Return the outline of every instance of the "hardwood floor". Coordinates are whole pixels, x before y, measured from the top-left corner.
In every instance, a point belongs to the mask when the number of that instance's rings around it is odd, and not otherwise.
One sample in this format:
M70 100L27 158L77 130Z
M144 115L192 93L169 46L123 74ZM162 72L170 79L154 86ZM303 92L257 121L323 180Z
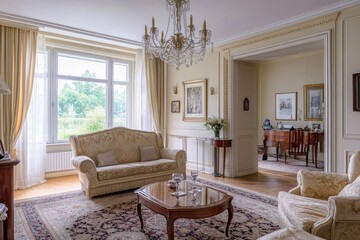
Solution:
M259 169L258 173L236 178L227 178L217 177L207 174L201 174L199 176L212 180L249 189L255 191L274 196L277 196L279 191L287 191L296 186L296 174L283 172L264 169ZM48 179L46 183L23 190L16 190L14 195L16 200L42 196L76 190L80 190L81 188L77 175L68 176Z

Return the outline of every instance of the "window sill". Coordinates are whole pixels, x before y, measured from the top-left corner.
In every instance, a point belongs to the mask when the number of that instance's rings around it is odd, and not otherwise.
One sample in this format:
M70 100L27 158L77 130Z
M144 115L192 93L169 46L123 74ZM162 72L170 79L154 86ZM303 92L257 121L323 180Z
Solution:
M71 151L70 143L66 142L68 143L61 143L47 144L46 147L46 151L47 153L62 152Z

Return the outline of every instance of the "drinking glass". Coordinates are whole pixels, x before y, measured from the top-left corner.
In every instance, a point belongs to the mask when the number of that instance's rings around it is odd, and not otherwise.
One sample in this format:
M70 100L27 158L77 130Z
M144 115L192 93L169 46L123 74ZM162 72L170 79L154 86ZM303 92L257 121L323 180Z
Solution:
M172 179L176 184L176 191L174 195L178 196L180 195L180 191L179 188L180 184L183 179L184 178L182 173L173 173L172 175Z
M193 180L194 186L195 184L195 182L198 175L198 170L191 170L191 176Z

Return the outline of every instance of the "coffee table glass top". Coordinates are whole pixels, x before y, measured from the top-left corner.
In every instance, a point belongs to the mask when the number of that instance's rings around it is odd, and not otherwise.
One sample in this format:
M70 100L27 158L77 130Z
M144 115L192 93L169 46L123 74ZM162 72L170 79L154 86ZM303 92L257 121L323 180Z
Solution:
M159 182L147 185L143 187L136 191L136 193L141 194L146 197L152 199L152 201L157 202L164 205L168 208L185 207L196 207L207 206L218 202L224 200L227 195L226 193L207 186L196 183L196 187L201 190L195 198L193 194L188 192L192 190L194 185L192 181L185 180L180 183L180 187L183 192L188 193L184 196L176 197L170 194L176 191L170 188L167 181L163 182Z

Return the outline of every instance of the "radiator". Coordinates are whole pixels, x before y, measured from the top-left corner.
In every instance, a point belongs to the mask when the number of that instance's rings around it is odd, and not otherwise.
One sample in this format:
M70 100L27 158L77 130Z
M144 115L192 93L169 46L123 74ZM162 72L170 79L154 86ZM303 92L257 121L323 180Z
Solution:
M72 165L71 163L72 153L71 151L67 152L61 152L51 153L47 153L46 166L46 172L53 172L70 170L75 169Z

